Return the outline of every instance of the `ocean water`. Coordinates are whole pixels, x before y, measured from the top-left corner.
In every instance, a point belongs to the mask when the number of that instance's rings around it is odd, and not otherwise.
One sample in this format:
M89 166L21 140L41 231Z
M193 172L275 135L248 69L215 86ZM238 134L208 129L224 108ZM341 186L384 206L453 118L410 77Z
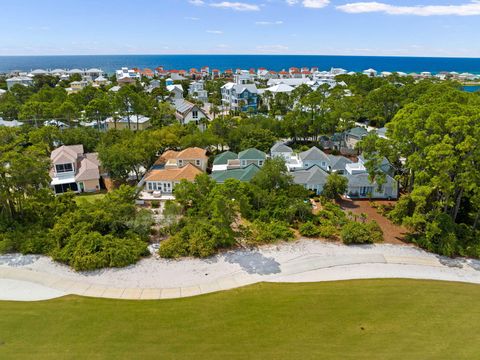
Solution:
M123 66L154 69L158 66L163 66L167 69L182 69L199 68L203 66L208 66L212 69L216 68L222 70L240 68L244 69L264 67L271 70L279 71L293 66L298 67L311 67L316 66L321 70L328 70L332 67L338 67L353 71L362 71L369 68L373 68L379 71L388 71L417 72L428 71L434 73L445 71L480 73L480 58L438 58L416 57L388 57L354 56L260 55L97 55L86 55L84 56L0 56L0 72L8 72L14 70L30 71L39 68L43 69L66 68L100 68L108 73L112 73Z

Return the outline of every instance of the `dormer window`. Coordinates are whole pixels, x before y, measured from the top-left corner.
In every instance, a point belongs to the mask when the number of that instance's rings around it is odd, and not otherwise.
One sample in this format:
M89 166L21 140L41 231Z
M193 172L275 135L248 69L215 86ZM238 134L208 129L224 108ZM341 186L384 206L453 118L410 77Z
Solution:
M200 166L200 160L196 160L196 165L199 166Z
M73 171L73 166L71 163L67 163L65 164L59 164L55 165L56 173L60 173L71 172Z
M181 167L183 166L183 160L178 160L178 166Z

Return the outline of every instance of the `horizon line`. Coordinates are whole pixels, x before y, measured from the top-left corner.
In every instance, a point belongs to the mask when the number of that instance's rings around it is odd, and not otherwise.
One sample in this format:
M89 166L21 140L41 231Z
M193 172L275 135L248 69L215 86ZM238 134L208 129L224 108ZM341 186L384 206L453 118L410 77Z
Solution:
M480 57L458 56L450 55L446 56L432 55L372 55L340 54L284 54L246 53L226 53L212 54L198 53L200 54L192 53L173 53L169 54L155 53L148 54L150 53L129 54L113 53L111 54L27 54L18 54L0 55L0 58L11 57L53 57L90 56L165 56L308 56L315 57L319 56L330 57L357 57L380 58L433 58L456 59L480 59Z

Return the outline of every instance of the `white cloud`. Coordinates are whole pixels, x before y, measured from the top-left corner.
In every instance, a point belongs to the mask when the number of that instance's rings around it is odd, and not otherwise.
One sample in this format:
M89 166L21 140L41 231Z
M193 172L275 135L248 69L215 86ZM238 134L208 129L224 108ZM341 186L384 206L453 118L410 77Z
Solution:
M200 20L198 17L184 17L185 20L197 21Z
M219 30L206 30L207 33L214 34L223 34L223 31Z
M297 0L286 0L286 3L291 6L297 4L301 2L302 6L308 8L322 8L328 6L330 2L330 0L301 0L303 1Z
M258 21L254 23L257 25L267 26L272 25L282 25L283 23L283 21Z
M239 2L235 2L223 1L224 2L210 4L211 7L230 9L237 11L258 11L261 9L258 5Z
M322 8L327 6L330 2L330 0L303 0L302 4L303 4L304 7L309 8Z
M202 0L189 0L189 3L196 6L202 6L206 3Z
M362 2L350 3L343 5L337 6L338 10L349 13L367 13L378 12L393 15L405 15L428 16L456 15L457 16L469 16L480 15L480 0L471 0L469 3L457 5L429 5L407 6L400 6L377 2Z

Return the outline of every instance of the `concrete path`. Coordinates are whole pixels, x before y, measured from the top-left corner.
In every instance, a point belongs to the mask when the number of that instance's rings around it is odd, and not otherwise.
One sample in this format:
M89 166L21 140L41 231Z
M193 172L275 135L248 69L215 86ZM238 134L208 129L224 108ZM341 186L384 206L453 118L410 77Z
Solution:
M235 288L259 282L309 282L373 278L399 278L428 279L476 283L480 284L480 262L472 260L443 258L408 246L383 245L352 247L305 240L297 243L262 248L254 251L232 251L206 260L188 259L173 261L152 258L144 260L136 265L122 269L110 269L86 273L77 273L44 257L24 257L20 255L0 256L0 300L42 300L72 294L84 296L123 299L166 299L187 297Z

